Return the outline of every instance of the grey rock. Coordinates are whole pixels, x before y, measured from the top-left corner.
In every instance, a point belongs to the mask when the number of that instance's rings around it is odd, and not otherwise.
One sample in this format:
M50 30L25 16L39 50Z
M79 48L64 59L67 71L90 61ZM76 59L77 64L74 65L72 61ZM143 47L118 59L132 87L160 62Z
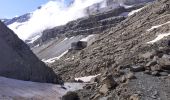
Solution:
M145 69L143 66L139 65L133 65L135 66L131 66L130 71L134 72L138 72L146 70Z
M108 89L114 89L117 85L117 83L114 79L113 75L108 75L103 81L103 83L105 83Z
M0 52L0 76L17 79L29 81L43 82L58 83L63 83L61 79L54 73L52 69L48 67L36 57L27 45L15 35L13 31L9 29L1 22L0 23L0 49L1 47Z
M62 98L62 100L80 100L80 99L77 93L75 92L70 91L66 93Z
M106 94L109 90L107 86L107 84L103 84L100 89L99 92L103 94Z
M160 75L159 74L159 72L158 71L155 71L151 72L151 75L156 76Z
M146 66L147 67L153 66L157 64L157 61L151 61L147 63Z
M166 72L160 72L159 74L162 76L168 76L168 73Z

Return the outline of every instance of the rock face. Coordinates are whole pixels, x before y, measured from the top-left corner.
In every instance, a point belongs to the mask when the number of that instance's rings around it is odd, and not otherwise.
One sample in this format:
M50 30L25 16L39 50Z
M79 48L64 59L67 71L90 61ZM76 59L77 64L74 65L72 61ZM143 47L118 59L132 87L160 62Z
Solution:
M59 83L61 84L62 82L58 76L53 72L51 68L49 68L43 63L35 56L27 45L21 40L9 29L1 22L0 23L0 49L1 47L0 52L0 76L17 79L29 81L44 82L55 83Z

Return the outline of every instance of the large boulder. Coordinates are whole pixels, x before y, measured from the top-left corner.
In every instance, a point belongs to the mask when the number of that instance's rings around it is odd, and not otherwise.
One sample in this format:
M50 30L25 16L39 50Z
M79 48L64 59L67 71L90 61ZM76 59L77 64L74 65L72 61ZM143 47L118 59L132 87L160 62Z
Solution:
M53 72L51 68L48 67L35 56L27 45L14 34L14 32L9 29L0 21L0 60L0 76L17 79L29 81L41 82L58 83L62 83L61 79Z

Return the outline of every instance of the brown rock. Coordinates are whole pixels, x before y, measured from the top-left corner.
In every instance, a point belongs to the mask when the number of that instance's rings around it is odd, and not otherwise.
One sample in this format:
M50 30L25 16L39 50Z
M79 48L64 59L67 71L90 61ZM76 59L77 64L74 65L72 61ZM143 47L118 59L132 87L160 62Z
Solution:
M140 98L138 94L135 94L131 95L129 100L140 100Z
M130 71L135 72L145 71L144 70L145 68L143 66L139 65L134 65L136 66L131 66Z
M102 85L102 86L99 91L100 93L105 94L109 91L109 90L106 84Z
M157 64L154 66L149 67L151 68L151 71L160 71L162 69L160 65Z
M154 76L158 76L159 75L158 71L153 71L151 74Z
M126 77L128 79L135 79L136 78L134 74L134 73L131 72L127 74Z
M103 80L104 84L106 84L108 89L111 89L116 87L117 85L116 81L114 80L113 75L109 74L111 75L109 75Z
M153 66L157 64L157 62L155 61L151 61L147 63L146 66L147 67Z

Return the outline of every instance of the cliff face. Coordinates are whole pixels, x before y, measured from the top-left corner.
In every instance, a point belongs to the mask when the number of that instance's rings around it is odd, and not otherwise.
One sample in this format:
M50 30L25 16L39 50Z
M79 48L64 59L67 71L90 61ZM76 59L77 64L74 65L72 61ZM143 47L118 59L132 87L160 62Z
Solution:
M59 77L49 68L43 63L35 56L27 45L14 34L14 32L9 29L1 22L0 23L0 62L0 76L17 79L29 81L44 82L57 83L61 83L61 81Z

